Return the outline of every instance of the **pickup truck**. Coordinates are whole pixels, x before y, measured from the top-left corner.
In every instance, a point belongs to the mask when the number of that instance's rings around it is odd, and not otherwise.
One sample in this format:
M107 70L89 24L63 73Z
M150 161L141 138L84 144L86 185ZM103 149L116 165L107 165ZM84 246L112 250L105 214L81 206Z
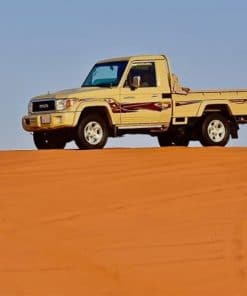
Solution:
M116 137L128 134L147 134L157 137L160 146L188 146L190 141L199 141L204 146L225 146L231 137L237 139L238 135L239 124L247 123L247 90L234 89L226 90L206 90L194 91L180 85L177 76L171 72L169 61L165 55L144 55L109 59L100 61L95 64L80 88L65 90L35 97L30 100L28 108L28 115L22 118L22 126L27 132L32 132L34 143L38 149L63 149L68 142L74 141L79 149L99 149L104 147L109 137Z

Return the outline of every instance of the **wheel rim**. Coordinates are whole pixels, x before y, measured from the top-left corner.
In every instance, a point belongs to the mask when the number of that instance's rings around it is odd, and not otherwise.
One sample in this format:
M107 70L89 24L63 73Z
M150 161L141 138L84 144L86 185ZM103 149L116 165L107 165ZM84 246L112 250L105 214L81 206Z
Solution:
M222 121L218 120L213 120L209 123L208 128L208 133L209 137L213 142L218 143L222 141L225 137L226 133L226 129Z
M85 126L84 131L84 136L87 142L92 145L96 145L100 143L103 137L103 131L102 127L99 123L95 121L91 121Z

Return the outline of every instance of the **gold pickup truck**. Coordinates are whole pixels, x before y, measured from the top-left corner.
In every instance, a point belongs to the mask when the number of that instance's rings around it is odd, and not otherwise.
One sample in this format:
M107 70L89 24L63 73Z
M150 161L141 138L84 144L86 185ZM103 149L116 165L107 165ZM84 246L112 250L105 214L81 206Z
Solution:
M33 139L37 149L63 149L67 142L74 141L80 149L97 149L105 147L108 137L117 137L126 134L147 134L158 137L159 146L187 146L190 141L199 141L204 146L225 146L231 137L238 138L239 124L247 123L247 90L206 90L194 91L180 85L177 76L171 72L169 62L165 55L146 55L117 58L100 61L94 66L80 88L50 93L32 98L28 107L28 115L23 117L22 124L25 130L33 133Z

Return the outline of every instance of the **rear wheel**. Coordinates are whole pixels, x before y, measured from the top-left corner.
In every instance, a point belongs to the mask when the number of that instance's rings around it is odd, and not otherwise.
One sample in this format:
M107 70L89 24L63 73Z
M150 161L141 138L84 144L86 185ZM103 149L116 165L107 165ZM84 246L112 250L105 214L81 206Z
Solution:
M175 146L181 146L186 147L188 146L190 141L188 137L185 136L187 135L180 135L182 136L177 136L173 138L173 142Z
M158 140L160 147L165 147L172 146L172 141L171 136L167 133L162 134L158 135Z
M175 146L182 146L187 147L189 144L189 139L185 136L184 135L178 136L173 136L169 133L165 133L158 136L158 140L160 147Z
M33 137L34 143L37 149L64 149L66 145L66 141L58 136L51 133L43 132L35 132L33 135Z
M108 128L107 124L105 120L101 115L97 114L89 114L84 117L83 117L80 122L77 128L75 140L76 144L77 145L79 149L100 149L104 147L107 141L108 137Z
M202 124L201 129L201 137L200 141L203 146L223 146L227 145L228 142L230 137L230 126L228 121L222 114L218 113L213 113L208 115L207 115Z
M189 140L187 139L175 139L174 142L175 146L187 147L189 144Z

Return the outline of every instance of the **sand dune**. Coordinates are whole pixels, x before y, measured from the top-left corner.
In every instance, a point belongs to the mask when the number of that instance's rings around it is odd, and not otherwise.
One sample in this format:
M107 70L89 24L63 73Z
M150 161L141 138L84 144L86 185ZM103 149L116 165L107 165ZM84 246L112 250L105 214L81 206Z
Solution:
M198 295L203 296L222 295L243 296L247 294L247 148L187 148L167 149L108 149L101 151L58 151L0 152L0 296L13 295L54 296L61 295L110 295L115 296L138 295Z

